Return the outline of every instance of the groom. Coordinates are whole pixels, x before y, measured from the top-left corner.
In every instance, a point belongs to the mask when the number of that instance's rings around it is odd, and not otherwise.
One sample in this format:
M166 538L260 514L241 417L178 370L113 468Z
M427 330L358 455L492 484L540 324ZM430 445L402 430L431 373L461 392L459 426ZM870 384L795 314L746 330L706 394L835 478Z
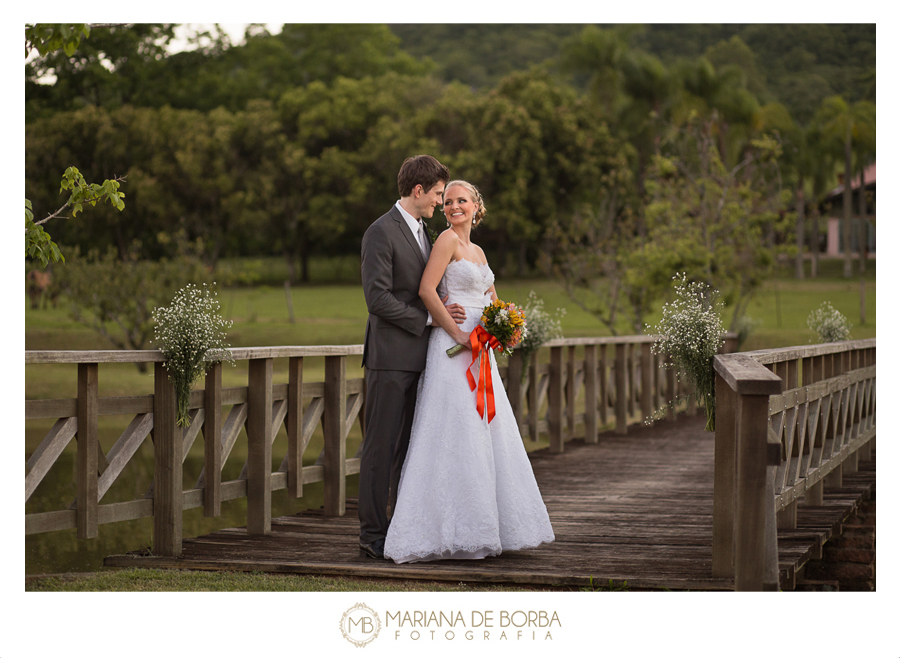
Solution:
M363 361L366 371L365 439L362 447L359 486L360 551L362 557L382 559L385 538L396 501L401 471L408 448L420 374L424 370L431 318L419 296L419 285L432 246L422 219L432 217L435 207L441 205L444 186L449 180L449 170L430 155L420 155L405 159L398 174L399 201L367 229L362 241L361 277L369 315L366 329ZM458 324L464 321L465 313L461 305L451 304L446 307Z

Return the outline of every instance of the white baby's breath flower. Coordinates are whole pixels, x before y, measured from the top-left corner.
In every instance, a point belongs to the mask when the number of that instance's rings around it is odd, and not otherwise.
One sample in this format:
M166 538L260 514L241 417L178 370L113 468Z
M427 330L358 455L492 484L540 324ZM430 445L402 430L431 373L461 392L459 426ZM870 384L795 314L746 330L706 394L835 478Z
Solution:
M189 283L176 293L169 307L156 307L153 312L153 318L156 324L154 341L166 357L165 366L175 386L178 400L178 425L185 426L190 424L188 405L192 383L203 374L212 363L223 361L234 363L228 345L225 341L226 331L233 324L219 316L219 305L216 292L204 284L202 290Z
M658 336L652 347L653 354L669 355L665 367L676 369L679 379L689 382L698 396L706 404L708 417L707 429L714 429L714 405L715 383L712 359L722 346L724 330L721 320L721 303L717 302L718 292L702 282L688 282L686 274L681 273L674 276L676 297L673 302L664 304L662 316L654 331Z
M517 349L521 350L526 359L540 348L546 341L558 338L562 338L561 319L566 313L565 309L557 309L555 318L545 311L543 300L538 298L535 292L531 291L523 308L524 313L527 319L527 325L523 333L522 341Z
M810 313L807 322L809 328L817 333L820 342L837 342L851 339L849 330L851 326L847 319L828 302L823 302L819 308Z

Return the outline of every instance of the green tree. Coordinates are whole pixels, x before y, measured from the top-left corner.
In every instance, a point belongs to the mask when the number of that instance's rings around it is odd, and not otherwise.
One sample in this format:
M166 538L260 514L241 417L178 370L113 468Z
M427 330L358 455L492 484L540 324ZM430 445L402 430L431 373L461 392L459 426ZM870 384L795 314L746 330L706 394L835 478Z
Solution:
M806 241L806 207L808 195L805 188L816 163L812 159L813 145L808 142L806 132L796 124L785 106L779 103L769 103L761 108L754 118L754 133L773 135L780 144L782 153L780 160L782 179L785 185L793 188L796 221L795 230L795 278L800 279L804 278L804 257Z
M824 101L814 117L814 121L821 126L823 136L827 139L833 152L843 151L843 179L844 183L843 210L844 278L852 277L852 270L850 248L851 240L852 190L854 143L859 144L861 150L870 148L874 153L875 119L875 105L868 101L859 101L851 105L839 96L831 96Z
M97 332L118 349L142 350L148 349L153 333L152 311L157 306L167 303L175 292L187 282L198 284L211 282L210 272L196 256L197 246L182 239L179 243L179 252L176 257L152 261L140 258L135 249L123 260L112 247L104 253L94 250L82 257L76 247L65 269L56 270L61 279L61 285L71 306L70 313L72 318ZM138 363L138 370L146 373L146 363Z
M25 71L26 85L26 122L56 111L75 109L87 104L111 108L127 103L141 104L149 82L165 57L167 44L174 38L174 24L109 24L104 26L35 24L26 27L26 52L31 44L39 52L39 56L26 61ZM43 41L29 37L36 33L46 34L51 32L59 36ZM61 41L63 30L68 30L69 39ZM44 82L49 75L55 80L51 84Z
M291 268L299 261L302 280L307 281L309 258L315 251L330 248L347 232L357 234L357 245L365 227L396 199L396 164L411 152L403 147L401 157L384 158L385 140L398 135L403 146L409 144L407 123L420 107L429 102L433 96L434 83L425 78L388 73L382 76L358 79L339 78L331 84L316 82L286 92L279 101L277 110L286 138L277 174L272 179L279 209L273 216L273 232L279 235L280 245ZM392 171L389 186L382 176L385 166Z
M744 74L748 91L761 101L770 100L770 93L766 84L766 76L758 64L758 58L755 52L737 35L733 35L730 39L720 41L706 50L704 56L718 71L728 66L738 66Z
M619 142L613 138L594 105L580 101L572 88L554 83L546 73L535 70L509 76L496 89L475 100L465 146L456 154L457 171L477 183L489 205L491 235L499 251L499 266L504 269L507 253L516 254L520 275L536 260L541 238L550 224L569 217L586 203L596 200L598 180L614 166L622 165ZM535 249L529 257L529 247Z
M732 65L716 68L705 57L692 61L684 62L676 69L681 81L681 98L673 117L676 123L682 124L691 120L693 116L711 117L710 128L715 136L721 159L726 166L733 167L742 159L749 143L751 126L755 115L759 110L759 103L746 86L746 78L740 67Z
M549 234L545 260L549 270L561 277L571 298L606 325L616 335L625 322L629 331L643 333L644 319L669 286L673 272L684 271L694 280L701 280L723 292L724 300L733 308L732 327L741 318L752 295L772 269L778 247L774 245L773 233L787 233L792 216L784 211L790 193L780 189L776 168L780 145L773 138L756 139L742 161L730 169L721 161L714 118L693 118L684 127L672 126L648 168L643 199L637 200L628 179L620 176L629 169L622 165L603 177L595 207L556 224ZM643 213L645 233L638 231L637 212Z
M45 267L51 262L65 261L64 257L43 226L48 221L59 217L67 209L71 208L73 217L83 210L85 203L94 206L105 199L120 212L124 207L124 194L118 190L124 178L120 177L105 180L101 183L88 183L76 166L67 166L62 177L60 192L69 191L68 199L58 210L37 221L34 220L33 203L26 196L25 203L25 256L30 259L36 259ZM25 24L25 51L26 60L34 48L44 57L59 57L59 49L65 54L64 62L75 53L85 37L90 35L92 27L87 24Z
M734 327L743 315L751 297L771 272L777 252L790 253L790 247L777 245L774 236L788 234L794 217L785 209L792 193L782 188L778 162L782 145L769 136L753 140L742 161L730 168L725 165L716 144L715 125L712 120L695 119L671 135L669 155L658 156L647 182L646 214L650 239L647 247L658 256L647 261L669 276L674 271L683 271L722 292L724 302L733 309L730 326Z
M618 114L622 80L622 62L628 52L627 33L624 29L604 29L594 25L588 25L583 28L581 32L563 41L560 47L560 63L562 70L574 75L578 79L585 81L587 94L593 100L601 105L607 117L612 118Z

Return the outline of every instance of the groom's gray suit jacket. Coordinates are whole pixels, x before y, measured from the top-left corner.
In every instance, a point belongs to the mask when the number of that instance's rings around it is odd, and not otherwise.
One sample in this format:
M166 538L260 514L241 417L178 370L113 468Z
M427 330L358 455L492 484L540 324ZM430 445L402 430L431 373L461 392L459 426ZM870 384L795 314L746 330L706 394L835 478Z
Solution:
M361 277L369 314L365 337L363 364L369 370L397 370L419 372L424 371L430 327L426 326L428 314L418 292L427 257L423 256L417 237L413 234L398 208L394 206L367 228L362 241Z

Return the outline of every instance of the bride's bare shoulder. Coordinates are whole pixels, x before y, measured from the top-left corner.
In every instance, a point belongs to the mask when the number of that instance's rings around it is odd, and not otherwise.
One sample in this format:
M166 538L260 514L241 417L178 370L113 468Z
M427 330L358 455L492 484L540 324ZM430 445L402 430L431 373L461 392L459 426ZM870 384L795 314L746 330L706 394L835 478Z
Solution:
M435 243L440 242L455 245L459 243L459 237L456 232L449 228L439 234L435 242Z

